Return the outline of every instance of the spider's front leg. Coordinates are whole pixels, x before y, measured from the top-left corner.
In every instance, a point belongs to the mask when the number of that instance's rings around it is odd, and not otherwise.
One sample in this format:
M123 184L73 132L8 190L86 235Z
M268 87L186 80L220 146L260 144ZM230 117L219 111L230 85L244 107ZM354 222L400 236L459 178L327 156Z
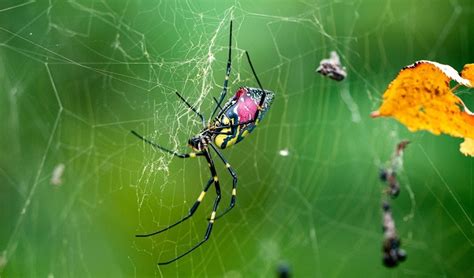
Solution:
M259 103L258 108L254 117L254 121L258 119L264 103L266 98L267 93L266 92L263 88L258 77L251 61L249 53L246 50L245 54L246 52L247 59L250 66L253 74L262 92L262 96Z
M162 151L172 154L177 157L182 158L193 158L199 156L203 156L204 154L204 152L197 152L183 153L179 153L175 151L170 150L151 141L145 138L133 130L131 130L131 133L146 143L151 145L156 148Z
M230 23L229 41L228 52L228 57L223 87L219 99L216 103L217 104L210 118L211 119L213 118L223 101L227 93L228 89L228 82L231 71L231 54L232 34L232 20Z

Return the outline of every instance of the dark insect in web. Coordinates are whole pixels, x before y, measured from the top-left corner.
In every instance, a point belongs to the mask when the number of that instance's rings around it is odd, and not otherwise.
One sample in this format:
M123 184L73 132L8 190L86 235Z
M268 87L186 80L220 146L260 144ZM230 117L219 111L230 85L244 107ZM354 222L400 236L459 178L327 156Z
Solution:
M340 60L339 56L335 51L331 51L330 56L330 58L324 59L320 61L320 63L319 67L315 70L316 72L322 74L320 75L326 76L336 81L342 81L347 75L346 68L342 66Z
M228 90L228 83L231 67L232 20L231 22L229 38L228 59L223 87L219 99L215 99L216 105L207 123L203 115L177 92L177 96L200 118L203 126L201 132L188 140L188 144L194 151L189 153L181 153L168 149L145 138L136 132L131 130L133 135L156 148L180 158L191 158L202 156L206 159L211 175L203 190L185 217L175 223L155 232L136 235L136 237L150 237L168 230L187 220L195 213L213 183L216 194L211 215L208 219L208 224L203 239L187 251L171 260L157 263L160 265L165 265L174 262L195 250L209 239L215 221L227 213L235 206L237 189L237 174L219 150L232 146L243 140L246 136L252 132L270 108L274 97L274 93L263 88L254 69L248 52L245 53L253 74L258 84L259 88L245 87L240 87L238 91L223 104ZM220 214L216 215L221 198L221 192L219 180L211 154L211 150L215 152L219 158L225 165L232 178L232 194L229 206Z

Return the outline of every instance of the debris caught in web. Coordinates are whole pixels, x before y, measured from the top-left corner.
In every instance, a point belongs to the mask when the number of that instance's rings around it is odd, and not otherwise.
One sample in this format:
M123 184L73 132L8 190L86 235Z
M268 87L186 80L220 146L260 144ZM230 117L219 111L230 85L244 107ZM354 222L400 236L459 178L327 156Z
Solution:
M396 229L395 222L392 216L390 205L385 201L382 206L383 212L383 227L384 237L382 250L383 252L383 264L387 267L393 267L397 266L399 262L405 261L407 256L406 251L400 248L401 242L397 234Z
M402 69L396 78L389 85L383 96L383 102L379 109L371 113L371 117L393 117L403 124L412 132L420 130L427 130L436 135L443 133L455 137L464 138L464 142L460 145L460 151L465 155L474 156L474 114L465 105L461 99L454 94L454 90L459 86L474 87L474 64L465 65L460 75L453 67L435 62L422 60ZM452 80L458 83L454 88L449 87Z
M50 182L52 185L56 186L60 186L63 182L62 177L65 169L65 165L62 163L60 163L54 168Z
M289 156L289 151L286 147L285 149L283 149L279 151L279 155L285 157Z
M321 60L319 66L316 70L316 72L320 73L321 75L326 76L334 80L338 81L342 81L347 75L346 68L341 66L340 58L338 54L334 51L330 51L330 58Z
M402 169L403 165L403 152L406 146L411 142L407 140L403 140L399 143L398 143L390 161L389 160L388 166L380 170L380 180L387 184L387 193L393 198L397 197L400 192L400 187L399 183L397 179L397 173Z
M387 187L382 198L383 222L383 242L382 246L383 256L383 264L387 267L391 268L397 266L398 264L406 259L406 252L400 248L401 242L396 232L395 222L391 213L390 198L384 197L387 195L394 199L400 194L400 185L397 179L397 174L403 169L403 153L410 141L406 140L402 140L397 144L394 152L387 166L380 171L380 178L387 186Z

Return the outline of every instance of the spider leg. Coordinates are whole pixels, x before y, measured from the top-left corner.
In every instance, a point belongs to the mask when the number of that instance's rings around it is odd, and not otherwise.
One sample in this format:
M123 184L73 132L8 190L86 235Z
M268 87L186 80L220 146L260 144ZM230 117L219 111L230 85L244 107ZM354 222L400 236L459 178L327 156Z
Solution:
M213 97L214 102L215 101L217 108L221 109L219 110L224 110L219 101L219 100L216 99L218 98Z
M208 225L203 239L190 249L184 253L171 260L164 262L159 262L158 265L165 265L173 262L185 256L193 251L206 242L210 237L215 219L216 213L221 197L221 193L219 181L215 167L213 161L209 152L204 151L204 155L209 164L209 168L214 182L216 192L216 196L213 207L213 210L210 217L208 221Z
M189 103L177 92L176 93L176 94L188 107L190 109L199 116L201 120L204 127L206 126L206 122L204 116L196 109Z
M214 101L215 101L218 108L222 111L224 110L217 99L214 97L213 96ZM220 119L218 118L220 117L216 117L215 120L219 122L222 125L224 125ZM223 115L223 116L229 120L230 122L230 120L224 112Z
M141 234L135 236L137 237L147 237L155 235L161 233L170 229L174 227L188 219L193 215L199 206L204 197L214 180L214 177L211 177L208 181L206 185L198 198L190 209L187 215L180 220L175 223L155 232L147 234Z
M214 145L210 144L212 148L218 155L227 168L229 173L232 177L233 181L232 188L232 194L230 203L229 207L226 208L224 212L221 213L215 218L216 220L221 217L228 213L235 205L236 199L236 193L237 181L238 181L236 172L235 171L221 153Z
M131 133L135 136L142 140L146 143L151 145L156 148L160 150L174 155L180 158L193 158L197 156L201 156L205 154L202 152L198 152L184 153L179 153L175 151L170 150L155 143L145 138L133 130L131 130Z
M245 54L246 52L247 59L252 71L255 78L259 86L259 87L262 91L262 97L260 100L259 107L262 107L264 103L266 96L266 92L263 88L255 71L253 66L248 52L246 50ZM257 109L254 119L257 120L260 112L260 109Z
M232 21L230 21L230 30L229 39L228 56L228 60L227 62L226 73L223 88L216 106L212 114L211 115L210 119L213 119L215 114L217 110L221 105L227 93L228 87L228 82L231 70L231 53L232 33Z

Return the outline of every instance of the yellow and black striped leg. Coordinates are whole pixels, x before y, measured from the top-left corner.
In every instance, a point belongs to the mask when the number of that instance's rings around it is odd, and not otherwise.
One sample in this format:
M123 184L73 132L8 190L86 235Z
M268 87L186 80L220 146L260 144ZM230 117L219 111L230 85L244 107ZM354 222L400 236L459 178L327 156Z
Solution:
M236 201L236 191L237 183L238 181L236 172L234 170L224 157L220 152L214 145L210 144L210 145L213 149L218 155L227 168L229 173L232 177L233 181L232 188L232 194L229 207L227 207L225 211L218 215L215 219L217 219L228 213L235 205Z
M170 150L155 143L145 138L133 130L131 130L131 133L146 143L162 151L172 154L177 157L182 158L193 158L198 156L202 156L205 154L202 152L198 152L184 153L179 153L175 151Z
M211 172L212 178L214 182L216 192L216 196L213 207L213 210L209 219L207 228L203 239L189 250L175 258L169 261L163 262L159 262L158 265L165 265L173 262L185 256L193 251L206 242L209 238L211 234L216 215L217 210L221 199L221 193L219 181L215 167L212 158L208 152L203 152L209 164L209 168Z
M185 256L193 251L206 242L209 238L211 234L213 226L215 219L216 212L220 199L220 190L217 184L216 187L216 193L218 194L216 198L214 203L213 210L209 219L208 225L203 239L189 250L175 258L169 261L163 262L159 262L158 265L166 265L175 261Z
M211 185L214 181L214 177L211 177L208 181L206 185L203 190L194 204L190 209L187 215L180 220L173 224L168 226L167 227L155 232L147 234L141 234L135 236L137 237L147 237L155 235L161 233L170 229L185 221L191 217L195 212L199 206L206 194Z

